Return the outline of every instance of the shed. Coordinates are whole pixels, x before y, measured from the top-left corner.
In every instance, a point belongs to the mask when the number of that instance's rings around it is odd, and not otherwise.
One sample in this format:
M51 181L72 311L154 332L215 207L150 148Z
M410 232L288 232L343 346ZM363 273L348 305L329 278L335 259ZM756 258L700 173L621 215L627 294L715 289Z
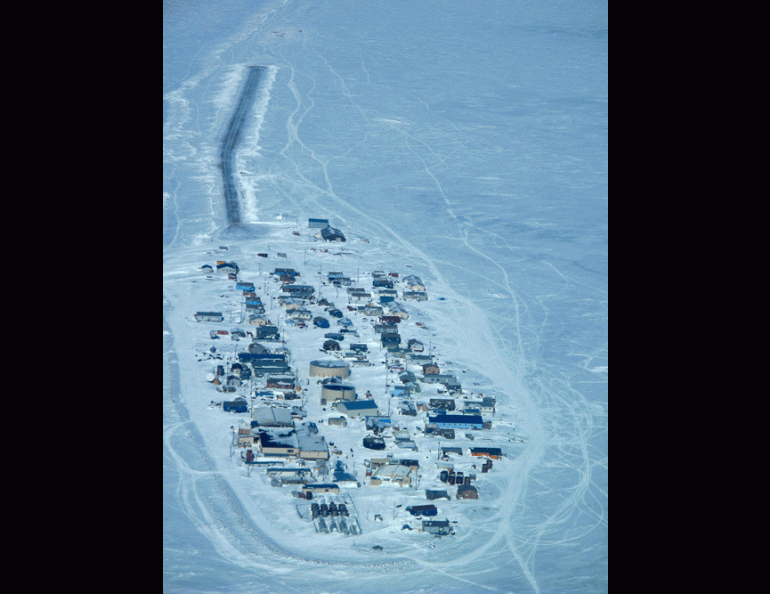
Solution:
M433 516L437 515L437 508L432 504L425 504L427 505L409 506L405 510L414 516Z
M471 485L467 484L462 484L458 486L456 497L458 499L478 499L478 492L477 488Z
M405 286L405 289L409 291L414 291L425 292L426 288L423 282L418 276L414 275L411 275L404 277L403 281Z
M195 317L196 321L205 321L222 322L224 319L222 312L197 312L194 317Z
M222 406L223 411L228 412L243 413L248 412L248 404L246 400L242 398L238 398L233 401L223 401Z

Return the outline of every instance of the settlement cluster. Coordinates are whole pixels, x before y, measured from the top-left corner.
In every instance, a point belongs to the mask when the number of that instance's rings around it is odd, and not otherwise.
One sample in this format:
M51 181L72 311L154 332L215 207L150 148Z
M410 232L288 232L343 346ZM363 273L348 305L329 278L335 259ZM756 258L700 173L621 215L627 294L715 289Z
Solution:
M287 267L286 253L255 252L253 261L238 263L226 259L227 248L223 246L213 252L223 258L200 267L207 280L225 284L223 307L218 311L198 311L192 317L206 328L202 336L212 344L198 355L207 365L207 380L212 386L211 409L236 416L232 428L231 456L244 465L247 473L264 472L274 487L285 487L295 498L300 518L313 523L316 531L360 535L366 522L357 514L356 498L364 489L397 487L404 494L403 527L442 536L454 533L452 501L484 498L478 486L479 475L491 471L494 460L504 457L501 448L482 444L494 442L495 397L466 390L458 378L465 370L441 368L449 364L432 352L431 329L419 319L420 303L429 299L426 286L418 276L391 270L360 271ZM346 241L341 232L329 233L326 220L310 219L308 227L327 230L315 236L326 247ZM384 521L394 514L385 509L365 520ZM329 254L334 247L312 248L308 250ZM438 503L446 520L428 519L438 515Z

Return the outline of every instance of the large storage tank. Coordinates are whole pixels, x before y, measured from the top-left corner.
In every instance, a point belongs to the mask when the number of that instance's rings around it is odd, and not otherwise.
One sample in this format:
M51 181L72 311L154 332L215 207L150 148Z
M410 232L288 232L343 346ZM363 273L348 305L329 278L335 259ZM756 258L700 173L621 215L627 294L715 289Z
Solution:
M330 360L315 360L310 362L309 374L310 376L325 377L340 377L344 379L348 377L350 373L348 364L346 362L332 359Z
M322 386L321 394L321 398L327 402L333 402L337 400L341 400L352 401L356 399L355 387L350 385L338 384L327 384Z

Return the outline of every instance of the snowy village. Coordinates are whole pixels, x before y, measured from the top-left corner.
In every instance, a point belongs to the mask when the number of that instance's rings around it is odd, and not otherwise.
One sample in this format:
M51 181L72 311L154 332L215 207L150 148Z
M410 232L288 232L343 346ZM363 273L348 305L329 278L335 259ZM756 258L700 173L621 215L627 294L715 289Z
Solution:
M468 371L452 361L452 352L440 352L432 342L437 330L447 331L456 321L440 318L431 307L444 298L435 297L410 267L372 270L358 264L354 270L337 265L348 238L325 219L312 219L286 232L286 245L296 241L293 261L284 253L256 244L251 257L230 260L226 244L207 252L212 261L202 262L195 283L210 283L200 310L189 312L189 323L194 326L196 364L210 394L209 414L229 423L225 430L231 464L240 466L243 477L270 485L272 499L289 504L294 511L288 530L352 537L378 530L415 534L415 538L452 537L476 508L495 508L495 493L485 491L485 477L516 454L525 440L517 436L513 424L501 416L496 407L499 394L487 394L463 380ZM365 254L367 239L353 237L359 251Z

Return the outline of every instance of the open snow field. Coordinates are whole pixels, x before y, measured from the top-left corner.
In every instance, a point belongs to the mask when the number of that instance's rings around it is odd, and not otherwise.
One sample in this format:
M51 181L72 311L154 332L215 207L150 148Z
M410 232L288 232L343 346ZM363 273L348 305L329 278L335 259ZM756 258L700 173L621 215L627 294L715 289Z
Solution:
M324 0L312 3L292 2L164 4L164 592L605 592L607 588L608 351L607 212L607 4L594 2L372 2ZM499 446L507 456L484 475L469 456L453 459L456 469L478 473L479 500L437 500L438 517L453 520L456 535L438 538L402 526L419 527L404 507L425 503L424 488L451 488L438 482L435 467L438 439L421 436L424 417L397 417L417 442L418 452L388 447L395 458L418 458L422 474L418 487L371 487L363 476L363 458L381 456L362 448L363 422L349 421L347 428L318 424L319 430L342 454L332 456L357 474L362 486L342 489L354 504L363 535L319 534L298 512L290 487L273 488L262 470L246 468L230 450L231 427L244 417L207 406L235 395L219 394L205 378L220 361L208 358L213 345L224 357L245 350L246 341L210 340L209 330L239 327L241 299L232 281L199 270L220 260L235 261L241 268L239 279L255 282L258 294L277 297L280 288L267 274L276 267L293 267L323 296L345 310L346 290L321 285L319 275L337 269L369 288L372 270L419 275L427 286L428 302L401 301L411 316L400 325L403 339L417 338L429 345L443 369L458 376L465 396L484 394L498 399L491 430L475 431L475 439L440 440L443 447ZM243 226L228 229L219 153L250 66L265 66L232 161ZM353 367L350 379L360 396L369 388L382 412L387 406L386 385L396 379L386 368L369 319L349 314L361 342L368 342L373 367ZM294 362L327 357L318 351L328 330L288 326L283 309L263 296L269 318L280 323ZM310 421L340 415L320 406L320 387L307 377L307 364L297 365ZM323 244L306 225L310 218L327 218L348 237L344 244ZM195 311L224 311L224 323L196 323ZM415 401L435 395L425 385Z

